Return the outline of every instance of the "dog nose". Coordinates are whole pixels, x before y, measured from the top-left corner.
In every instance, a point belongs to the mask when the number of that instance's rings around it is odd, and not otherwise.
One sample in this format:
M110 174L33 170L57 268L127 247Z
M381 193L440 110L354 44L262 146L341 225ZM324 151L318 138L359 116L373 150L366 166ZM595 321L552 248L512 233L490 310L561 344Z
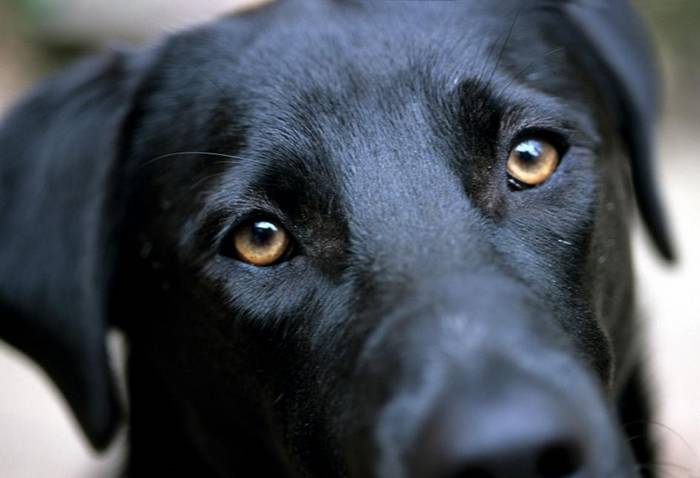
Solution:
M586 454L588 441L585 425L577 420L576 409L536 392L511 391L500 399L482 398L479 404L475 404L473 399L466 402L452 398L447 405L442 404L428 420L416 445L413 478L568 478L589 476Z
M510 478L514 477L533 478L566 478L575 476L582 467L581 451L577 443L566 441L542 441L532 440L531 444L526 442L519 447L503 447L488 453L464 457L464 463L460 464L454 471L448 471L440 478Z

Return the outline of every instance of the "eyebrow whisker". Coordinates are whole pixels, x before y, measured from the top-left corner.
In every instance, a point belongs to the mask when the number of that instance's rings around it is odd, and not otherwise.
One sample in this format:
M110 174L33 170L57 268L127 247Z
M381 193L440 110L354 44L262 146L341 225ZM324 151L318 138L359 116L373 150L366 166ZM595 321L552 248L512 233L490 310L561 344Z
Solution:
M233 160L243 160L243 157L221 153L202 151L182 151L176 152L168 153L158 156L147 161L142 165L143 167L151 165L156 162L166 158L189 155L211 156L214 157L225 158Z
M546 52L540 58L529 63L515 74L503 88L499 92L496 97L498 98L502 97L511 86L525 73L537 63L546 58L563 50L564 50L564 47L558 47Z

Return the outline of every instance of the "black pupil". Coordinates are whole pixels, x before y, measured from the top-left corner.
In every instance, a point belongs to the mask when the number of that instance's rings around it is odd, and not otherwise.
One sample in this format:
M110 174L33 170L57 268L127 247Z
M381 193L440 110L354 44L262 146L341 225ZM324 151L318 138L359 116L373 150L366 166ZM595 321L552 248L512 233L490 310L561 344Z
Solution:
M271 242L278 230L277 226L267 221L258 221L253 223L251 229L251 242L256 245L261 246L266 246Z
M521 143L516 146L515 150L520 160L526 163L534 163L541 157L542 153L542 142L535 140L529 140Z

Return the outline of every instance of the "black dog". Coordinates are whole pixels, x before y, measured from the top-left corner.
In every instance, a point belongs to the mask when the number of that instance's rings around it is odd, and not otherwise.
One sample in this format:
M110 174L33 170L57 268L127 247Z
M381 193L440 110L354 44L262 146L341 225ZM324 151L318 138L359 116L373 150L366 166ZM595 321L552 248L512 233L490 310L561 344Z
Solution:
M131 476L458 477L594 478L648 476L654 452L646 425L650 410L633 300L628 228L633 209L632 191L661 253L672 256L653 182L650 146L656 106L654 72L641 26L625 1L523 0L444 2L285 1L170 37L151 49L113 54L85 63L41 85L7 117L0 132L0 335L33 357L59 385L94 446L107 446L120 419L104 345L107 328L121 328L129 341L128 381Z

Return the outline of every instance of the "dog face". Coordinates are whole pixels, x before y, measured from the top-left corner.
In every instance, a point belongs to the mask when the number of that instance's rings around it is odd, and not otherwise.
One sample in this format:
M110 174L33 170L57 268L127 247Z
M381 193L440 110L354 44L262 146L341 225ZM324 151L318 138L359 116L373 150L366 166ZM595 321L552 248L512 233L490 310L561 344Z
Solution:
M637 365L627 228L632 208L632 177L646 218L663 251L670 253L648 172L647 144L652 116L650 70L630 85L630 72L648 67L631 22L609 45L637 53L622 69L596 44L599 18L575 4L496 7L477 2L371 4L334 1L305 7L289 1L173 36L155 48L92 63L49 83L8 118L0 138L10 151L23 158L39 105L53 111L33 169L3 168L3 179L17 199L40 195L28 215L6 211L2 225L15 233L13 257L30 256L28 265L3 255L2 304L13 321L2 334L37 357L62 387L96 445L106 442L113 419L101 335L108 323L125 331L129 341L133 472L164 467L147 456L159 446L197 457L171 461L226 477L245 472L274 476L452 477L465 476L636 476L631 452L609 403L622 393L629 370ZM37 244L37 218L57 239L56 244ZM54 171L57 153L74 148L80 147ZM81 332L56 344L67 323ZM51 273L42 272L43 260L51 260ZM622 3L612 13L629 13ZM53 361L66 350L70 358ZM52 201L45 191L59 191Z

